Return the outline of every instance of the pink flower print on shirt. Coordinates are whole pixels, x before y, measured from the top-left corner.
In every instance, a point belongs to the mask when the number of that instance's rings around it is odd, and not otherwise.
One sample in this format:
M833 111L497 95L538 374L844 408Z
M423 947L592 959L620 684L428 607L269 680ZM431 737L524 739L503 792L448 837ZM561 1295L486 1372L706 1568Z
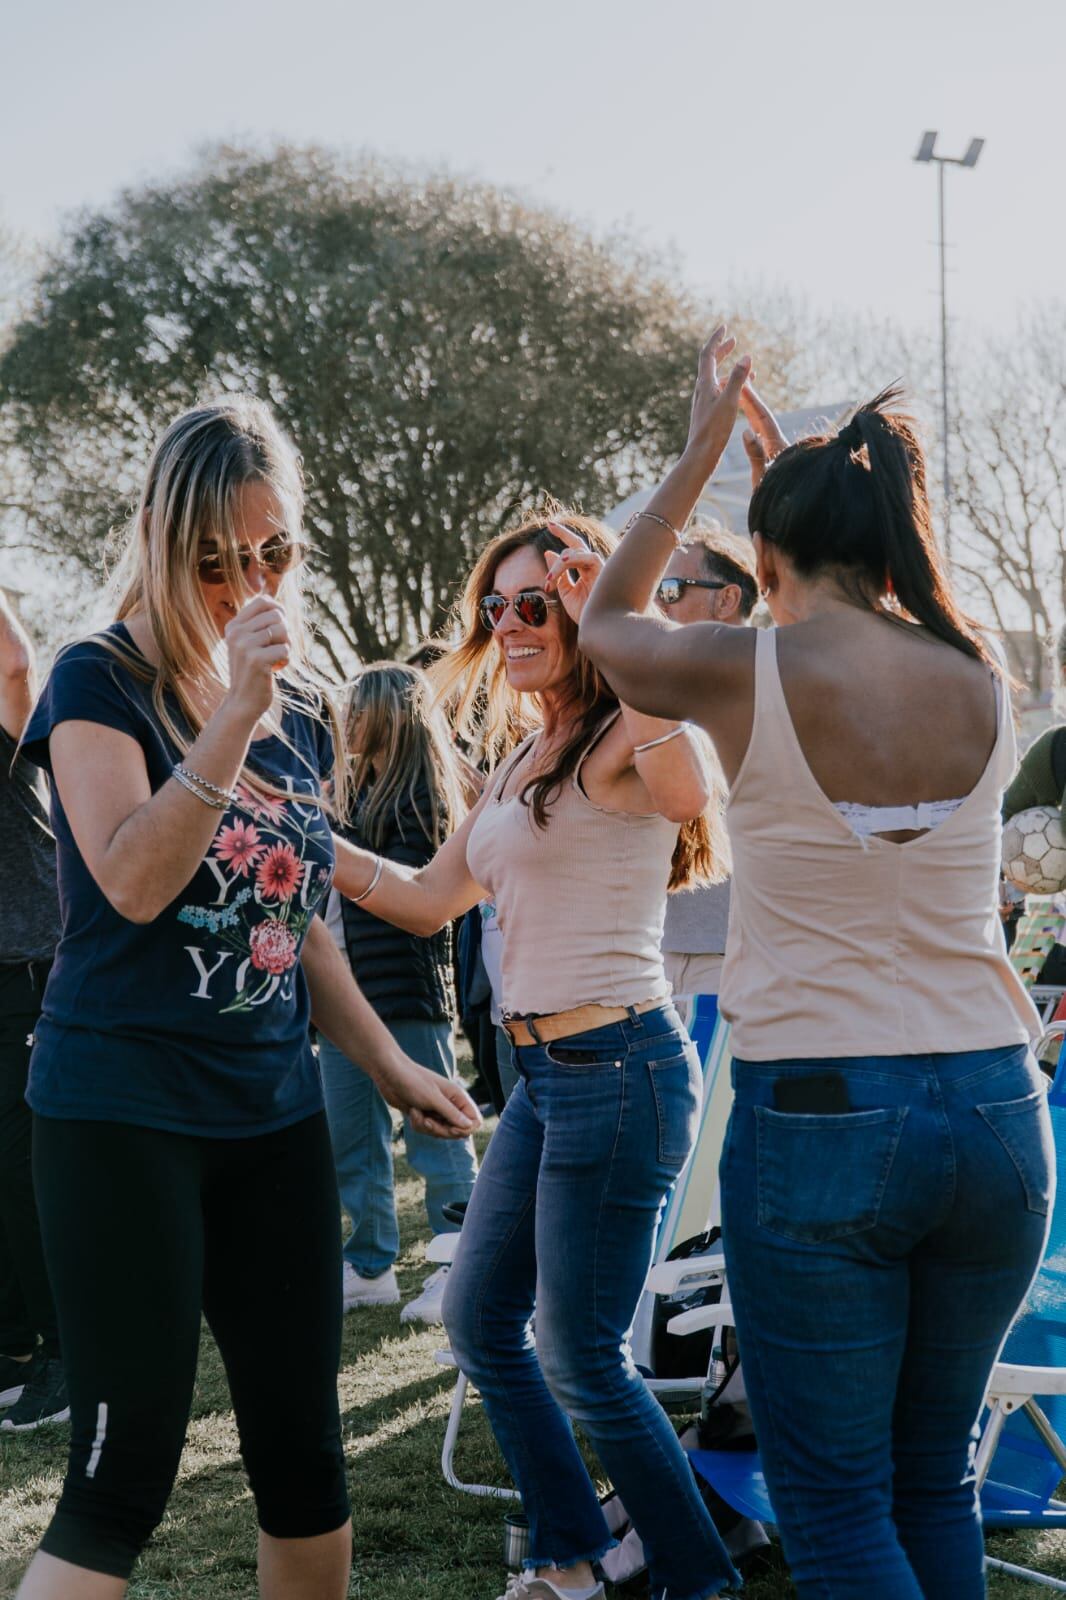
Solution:
M279 798L269 795L254 794L245 784L238 784L235 791L236 798L239 805L257 819L278 826L284 821L285 811L285 802Z
M283 974L295 964L297 943L296 937L288 926L272 917L251 928L249 943L251 965L257 969L276 976Z
M238 819L232 826L222 826L213 846L213 853L218 860L230 868L234 876L247 877L258 862L267 847L261 839L255 826Z
M257 866L256 881L263 899L286 901L292 897L300 882L304 869L290 844L284 843L270 848Z

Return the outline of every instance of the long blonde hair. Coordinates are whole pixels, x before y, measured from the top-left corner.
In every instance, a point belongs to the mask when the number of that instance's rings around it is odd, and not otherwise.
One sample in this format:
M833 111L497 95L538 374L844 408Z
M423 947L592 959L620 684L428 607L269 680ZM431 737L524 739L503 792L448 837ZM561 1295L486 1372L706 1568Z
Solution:
M383 847L390 816L399 823L403 806L412 808L426 837L438 848L467 812L461 770L442 711L435 705L425 674L415 666L395 661L383 661L364 666L349 684L344 710L345 750L349 750L360 718L359 748L347 758L356 824L375 850Z
M278 507L278 531L288 540L299 541L303 510L303 485L298 455L265 404L251 397L237 396L199 406L178 417L167 429L153 451L140 499L128 528L125 548L112 578L117 622L143 613L161 658L155 673L111 634L102 639L134 674L152 683L152 706L165 731L183 755L202 731L205 717L190 691L191 684L209 682L228 688L225 654L196 572L200 541L210 538L233 594L243 590L239 554L239 493L249 484L268 486ZM276 597L286 612L290 640L289 661L277 682L282 706L316 714L330 730L338 756L343 749L341 723L327 683L311 663L299 568L284 576ZM332 808L344 815L348 790L344 761L336 760ZM254 791L275 792L262 776L244 768L240 780ZM178 705L181 721L176 720L167 704L168 695ZM272 730L294 750L280 726Z
M572 511L550 498L538 512L526 516L517 526L493 539L482 551L455 609L460 642L428 670L428 676L441 702L448 708L458 732L480 748L490 769L541 723L540 711L531 698L517 694L507 683L505 661L479 616L480 601L494 589L496 571L504 559L520 549L531 548L543 556L560 553L566 547L546 526L547 520L562 521L606 560L618 543L615 534L598 520ZM575 658L569 692L576 711L572 732L550 770L528 781L520 794L523 803L530 804L536 824L545 827L552 803L574 772L595 731L618 705L618 699L596 667L577 647L577 626L560 607L563 641ZM722 881L729 873L730 854L722 813L723 791L719 782L704 813L681 826L671 866L669 890ZM710 742L706 741L709 771L720 773Z

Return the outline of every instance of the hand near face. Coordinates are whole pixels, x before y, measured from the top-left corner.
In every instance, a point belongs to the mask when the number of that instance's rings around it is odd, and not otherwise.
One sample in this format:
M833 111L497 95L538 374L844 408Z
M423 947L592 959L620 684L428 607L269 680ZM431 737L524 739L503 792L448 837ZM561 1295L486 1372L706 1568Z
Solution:
M578 623L595 581L604 565L603 558L589 547L582 537L560 522L549 521L546 526L567 547L566 551L552 556L549 561L548 573L544 586L546 593L555 593L572 621Z

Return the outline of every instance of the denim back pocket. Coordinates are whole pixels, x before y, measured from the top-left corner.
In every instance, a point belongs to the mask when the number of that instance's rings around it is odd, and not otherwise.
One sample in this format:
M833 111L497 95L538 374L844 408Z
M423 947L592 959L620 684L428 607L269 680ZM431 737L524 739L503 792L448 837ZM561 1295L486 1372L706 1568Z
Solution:
M906 1115L906 1106L829 1115L781 1113L760 1105L756 1109L758 1222L772 1232L801 1243L822 1243L875 1227Z
M975 1109L1003 1145L1017 1172L1024 1191L1027 1210L1045 1217L1049 1212L1054 1183L1054 1163L1045 1091L1041 1088L1019 1099L997 1103L976 1105Z
M690 1045L686 1050L647 1063L655 1107L658 1142L657 1150L659 1163L680 1172L689 1155L697 1135L702 1099L702 1073L694 1048Z

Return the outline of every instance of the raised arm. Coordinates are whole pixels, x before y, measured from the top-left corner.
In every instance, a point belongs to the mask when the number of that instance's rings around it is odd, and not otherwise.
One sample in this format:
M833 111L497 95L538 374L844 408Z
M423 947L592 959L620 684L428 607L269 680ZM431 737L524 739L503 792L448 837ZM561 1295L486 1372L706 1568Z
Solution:
M375 916L416 935L427 937L456 919L486 896L486 892L474 879L467 866L466 849L470 832L488 799L488 789L458 828L425 866L416 868L385 860L334 835L336 862L334 884L340 894L357 901Z
M0 725L12 740L19 741L35 700L34 654L32 644L0 588Z
M152 921L193 878L218 828L221 814L172 778L152 794L143 752L134 736L94 721L65 720L52 729L49 744L52 774L80 853L103 894L123 917L140 925ZM284 652L284 611L273 601L260 595L243 608L225 630L230 663L230 689L185 757L184 766L221 790L230 791L244 762L256 725L273 703L274 673Z
M745 631L707 622L680 627L652 613L652 598L683 530L729 440L752 365L747 357L736 363L724 388L719 381L716 362L731 352L735 343L719 326L701 351L688 438L683 454L620 543L596 583L580 620L580 647L603 672L621 699L638 711L652 716L683 718L715 731L716 701L736 689L750 669L753 646Z

